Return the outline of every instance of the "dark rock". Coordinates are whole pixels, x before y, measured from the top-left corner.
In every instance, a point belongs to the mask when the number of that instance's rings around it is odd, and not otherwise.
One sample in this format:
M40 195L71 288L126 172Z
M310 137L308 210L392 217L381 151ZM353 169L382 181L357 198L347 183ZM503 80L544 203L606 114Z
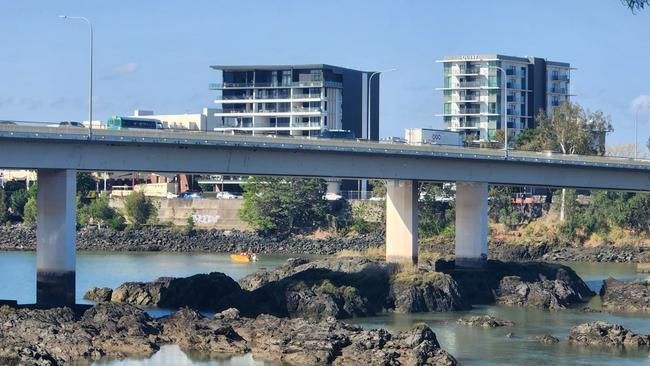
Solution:
M85 312L79 320L70 308L58 308L43 310L20 309L0 312L0 360L2 364L33 365L59 365L83 358L95 359L106 356L123 358L128 355L149 356L159 348L155 343L158 334L156 322L141 310L130 305L103 303Z
M343 319L358 316L366 316L370 314L367 308L367 300L359 295L359 291L355 288L351 286L335 286L329 280L325 280L320 283L310 287L303 282L299 282L286 291L286 304L288 315L293 318L300 317L324 320L330 317L337 319Z
M577 293L566 282L559 280L543 280L535 282L524 282L519 276L508 276L503 278L495 292L497 302L502 304L529 307L552 310L563 309L568 305L577 302L581 300Z
M102 288L93 287L85 293L83 298L95 302L102 302L111 301L112 293L112 289L106 287Z
M126 304L102 303L89 309L78 319L70 309L64 308L46 310L4 309L0 312L0 365L15 365L57 366L83 360L89 361L105 356L115 358L138 356L148 357L163 344L175 343L187 351L197 351L211 354L218 353L239 354L252 352L255 358L301 365L443 365L450 366L458 364L454 358L441 349L432 330L423 325L406 332L390 333L384 329L366 331L359 326L350 325L332 320L316 322L299 319L287 320L263 314L254 319L240 317L237 309L228 309L212 318L208 318L193 310L183 309L159 320L153 319L137 307Z
M169 308L191 307L195 309L219 311L228 308L224 304L225 299L233 294L241 292L239 284L223 273L214 272L209 274L199 274L185 278L176 278L164 277L148 283L138 282L130 282L123 284L114 290L111 298L112 302L123 302L136 305Z
M192 236L164 227L143 227L145 228L120 231L116 231L108 229L83 228L78 231L76 242L78 250L91 251L154 251L177 252L206 252L221 253L228 252L253 251L264 254L297 253L329 255L344 249L359 250L364 250L372 246L381 246L384 240L382 236L362 235L346 238L337 237L320 239L313 239L300 236L289 237L281 239L265 237L251 231L195 230ZM13 225L8 227L3 225L0 228L0 250L35 250L36 244L35 228L25 225Z
M471 304L490 304L497 302L506 304L551 309L560 309L572 304L585 302L591 297L595 295L575 272L569 267L557 264L537 262L504 262L489 260L485 270L470 270L456 269L446 272L457 282L463 298Z
M223 353L236 354L245 353L249 351L247 343L230 325L218 322L212 321L194 310L184 308L174 313L167 317L161 318L160 323L162 336L166 342L179 345L183 350L191 350L212 353ZM239 319L238 315L233 317L233 311L229 310L228 316L221 316L220 320L230 321Z
M650 282L641 280L635 280L627 282L619 281L609 277L608 279L603 281L603 285L600 291L600 296L602 300L602 306L609 310L629 312L650 312Z
M480 316L471 316L463 318L459 318L457 321L457 324L470 326L474 326L488 328L493 328L497 327L510 326L514 325L514 322L507 320L500 319L492 316L486 315Z
M438 272L421 272L413 274L401 273L395 275L391 284L390 295L389 301L396 312L405 313L437 311L453 311L469 309L470 305L462 298L456 282L450 275Z
M302 319L287 320L265 315L262 315L253 320L245 321L233 326L238 333L248 340L253 353L256 357L281 361L298 365L323 365L327 364L340 365L457 365L457 360L440 348L434 333L427 326L421 326L409 331L392 334L382 329L366 331L359 327L333 321L316 323Z
M536 336L532 337L532 340L544 344L555 344L559 343L559 339L549 334L545 334L541 336Z
M620 347L627 348L650 347L650 335L643 335L637 334L619 325L606 323L601 321L582 324L574 327L570 330L569 339L571 343L583 345L605 347Z

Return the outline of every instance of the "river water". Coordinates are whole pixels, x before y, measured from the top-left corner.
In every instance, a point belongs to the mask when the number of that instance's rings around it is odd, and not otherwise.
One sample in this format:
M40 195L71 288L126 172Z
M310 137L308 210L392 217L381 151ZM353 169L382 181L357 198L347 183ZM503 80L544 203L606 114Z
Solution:
M587 313L572 309L554 312L501 306L484 306L465 312L443 313L395 314L350 320L367 328L381 327L393 330L408 329L416 323L425 322L434 330L442 347L455 356L462 365L616 365L626 366L639 365L650 366L649 352L639 351L601 350L570 345L565 341L571 326L586 322L600 320L620 324L638 333L650 334L650 315L630 314ZM227 254L137 253L82 253L77 254L77 300L83 303L82 295L91 287L116 287L125 281L150 281L161 276L173 276L180 277L215 271L223 272L237 280L250 273L263 268L271 269L284 261L289 256L262 256L258 263L244 264L231 263ZM0 299L15 299L22 303L35 302L35 254L31 252L0 252L0 267L4 272L0 279ZM175 346L165 346L149 359L108 360L91 364L107 366L275 366L279 365L255 360L250 355L227 358L216 358L192 353L186 354ZM565 263L574 269L594 291L598 292L602 280L610 276L624 280L648 276L635 273L635 266L628 264L590 263ZM457 318L472 314L488 314L516 322L514 326L491 329L460 326L455 323ZM559 338L561 342L555 345L542 345L528 338L549 333ZM600 308L600 300L596 297L587 305L596 309ZM162 310L150 310L156 316L167 314Z

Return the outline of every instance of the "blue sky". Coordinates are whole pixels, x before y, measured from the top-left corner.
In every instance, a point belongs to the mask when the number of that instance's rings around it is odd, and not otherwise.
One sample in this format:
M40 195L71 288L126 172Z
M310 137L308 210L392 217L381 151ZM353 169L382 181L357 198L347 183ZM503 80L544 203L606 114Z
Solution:
M601 109L612 116L615 130L608 141L614 144L632 143L634 136L634 100L649 105L640 112L640 135L645 143L650 131L650 8L634 15L617 0L479 1L423 1L346 0L310 1L305 0L173 1L18 1L0 0L0 119L39 120L83 120L87 113L87 29L84 23L60 20L58 14L85 16L92 20L95 30L95 116L103 120L113 114L128 114L135 108L152 109L159 113L195 112L206 106L213 106L214 92L207 90L207 83L219 81L218 73L207 67L212 64L239 64L326 63L366 70L399 69L382 77L381 106L381 136L402 135L405 127L442 127L441 118L433 116L442 109L442 95L434 89L442 84L442 66L433 62L448 54L499 53L518 56L537 56L570 63L577 68L572 75L573 100L591 109Z

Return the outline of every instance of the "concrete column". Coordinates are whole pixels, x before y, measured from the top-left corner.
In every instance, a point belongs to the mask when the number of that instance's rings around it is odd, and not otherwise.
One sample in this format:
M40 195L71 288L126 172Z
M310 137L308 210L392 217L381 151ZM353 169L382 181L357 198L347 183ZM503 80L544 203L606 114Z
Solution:
M38 171L37 220L37 304L48 306L58 306L75 304L75 266L76 204L76 170L43 169Z
M391 262L406 262L417 263L418 257L418 220L417 216L418 196L418 186L417 181L411 180L387 180L386 185L387 190L386 197L386 261Z
M488 183L483 183L457 182L456 187L456 246L455 250L457 266L471 268L482 268L486 266L488 249L487 246L488 224Z

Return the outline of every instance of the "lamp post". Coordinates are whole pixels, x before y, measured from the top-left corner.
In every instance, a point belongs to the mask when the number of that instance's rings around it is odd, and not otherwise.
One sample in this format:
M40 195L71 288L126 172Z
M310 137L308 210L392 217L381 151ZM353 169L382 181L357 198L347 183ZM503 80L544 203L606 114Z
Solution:
M638 152L638 118L639 112L641 108L643 105L642 104L638 104L636 109L635 118L635 141L634 148L635 146L634 154L634 158L635 160L639 157L637 156Z
M504 94L503 98L504 98L503 102L504 106L504 119L505 125L504 123L505 128L504 141L504 150L505 158L508 158L508 131L507 108L507 77L506 73L504 69L498 66L490 66L488 67L500 70L503 76Z
M398 71L397 70L396 68L392 68L386 70L374 72L371 74L368 80L368 109L366 125L367 127L367 140L370 140L371 136L370 130L371 124L371 103L372 99L371 96L372 78L376 75L383 73L394 71Z
M81 20L87 23L89 27L90 35L90 60L89 93L89 133L88 138L92 140L92 129L93 119L92 115L93 105L92 101L93 91L93 30L91 22L87 18L83 17L60 15L59 17L63 19L77 20Z

